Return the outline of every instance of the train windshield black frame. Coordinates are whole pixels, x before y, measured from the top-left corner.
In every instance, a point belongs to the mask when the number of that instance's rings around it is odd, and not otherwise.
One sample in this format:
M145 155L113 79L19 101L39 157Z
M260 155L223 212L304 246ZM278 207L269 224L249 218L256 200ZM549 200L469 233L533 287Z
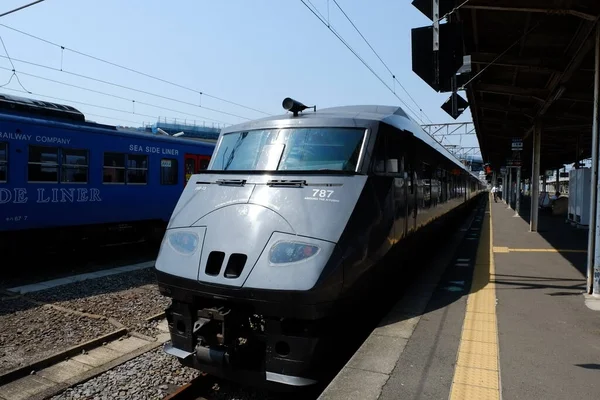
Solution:
M214 156L211 171L240 171L319 172L356 173L366 132L366 128L343 128L327 127L325 128L273 128L229 133L222 136L221 142Z

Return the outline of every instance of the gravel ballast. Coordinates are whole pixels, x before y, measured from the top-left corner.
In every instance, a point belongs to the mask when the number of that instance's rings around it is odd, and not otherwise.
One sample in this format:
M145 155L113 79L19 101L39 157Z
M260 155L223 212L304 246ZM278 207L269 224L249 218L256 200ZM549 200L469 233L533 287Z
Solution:
M161 399L178 388L186 384L199 375L199 371L183 366L179 362L176 358L165 353L160 347L125 363L107 372L81 384L68 389L60 394L51 398L53 400L93 399L106 400L118 399L145 400ZM229 382L214 386L209 398L224 400L274 399L278 398L263 391L240 387Z
M108 294L125 290L142 287L147 287L156 283L156 276L153 268L147 268L143 269L122 273L71 283L57 287L32 293L27 295L37 300L44 302L57 302L74 300L97 295Z
M78 282L34 293L30 296L38 301L57 305L82 312L99 315L109 318L113 318L128 328L144 325L145 319L164 311L170 303L170 299L161 295L155 283L155 275L152 268Z
M161 295L158 290L153 268L141 270L82 281L28 294L23 298L0 299L0 373L38 360L73 346L116 330L119 322L130 330L155 338L161 331L158 327L162 320L146 320L164 311L170 303L170 299ZM95 400L124 399L161 399L199 375L199 371L185 367L174 357L165 353L161 346L57 395L52 399L91 399ZM265 392L227 382L221 382L213 387L211 398L227 400L268 399L274 398ZM37 305L33 301L46 304L45 306Z
M112 318L131 330L138 330L148 336L155 337L160 333L155 322L149 322L144 319L164 311L170 303L169 299L161 295L155 283L155 275L152 268L140 270L82 281L28 294L23 297L4 298L0 299L0 374L15 368L27 365L61 351L119 329L118 323L111 323L107 318Z
M175 357L167 355L160 347L125 363L90 380L67 390L51 399L53 400L82 399L129 399L133 400L142 399L161 399L171 390L175 387L183 386L199 374L199 372L181 365Z
M0 374L21 366L27 365L73 346L116 330L108 321L56 310L51 308L33 304L22 299L0 300Z
M153 320L151 321L145 321L139 322L131 327L131 330L142 334L146 336L156 338L161 332L158 327L160 320Z

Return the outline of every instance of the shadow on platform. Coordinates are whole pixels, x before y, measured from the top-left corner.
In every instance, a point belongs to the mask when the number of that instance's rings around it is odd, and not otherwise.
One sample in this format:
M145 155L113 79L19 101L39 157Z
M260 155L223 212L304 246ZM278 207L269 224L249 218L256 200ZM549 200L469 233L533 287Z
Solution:
M586 369L600 370L600 364L576 364L576 366Z
M566 222L566 216L558 215L552 215L550 211L540 210L538 220L538 229L537 233L553 248L559 251L560 255L564 258L585 277L586 276L587 260L588 229L577 228L572 226ZM531 198L528 196L521 197L520 216L529 226L530 222ZM515 206L513 201L511 211L513 211ZM558 280L565 281L565 279L558 278Z

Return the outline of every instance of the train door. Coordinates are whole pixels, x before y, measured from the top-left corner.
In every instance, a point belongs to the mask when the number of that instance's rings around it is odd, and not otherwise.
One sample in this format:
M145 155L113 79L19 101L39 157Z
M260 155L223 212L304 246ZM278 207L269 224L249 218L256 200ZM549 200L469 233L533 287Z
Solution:
M206 170L210 161L211 157L206 155L186 154L184 156L184 175L185 173L184 182L184 186L192 175L201 171Z
M418 157L415 156L417 150L414 139L408 138L405 144L407 162L406 173L406 214L404 233L405 236L416 229L417 225L418 203L418 178L416 168Z

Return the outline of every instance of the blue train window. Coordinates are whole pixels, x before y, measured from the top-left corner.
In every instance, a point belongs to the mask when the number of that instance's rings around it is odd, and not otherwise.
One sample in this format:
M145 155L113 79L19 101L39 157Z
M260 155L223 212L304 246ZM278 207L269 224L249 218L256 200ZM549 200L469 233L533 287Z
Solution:
M81 149L62 149L61 181L61 182L76 183L87 183L88 179L88 151Z
M28 177L28 182L47 182L58 183L59 167L59 159L58 157L59 149L55 147L37 146L29 146Z
M174 185L178 184L178 160L176 159L163 158L161 160L160 177L162 185Z
M0 142L0 182L6 182L7 180L7 168L8 162L7 164L8 154L8 145L9 144Z
M147 184L148 156L144 155L127 155L127 183L132 184Z
M107 153L104 153L103 182L106 183L114 183L143 184L147 184L148 156L144 155L134 155L122 153Z
M123 153L104 153L103 181L105 183L125 183L125 161L126 155Z

